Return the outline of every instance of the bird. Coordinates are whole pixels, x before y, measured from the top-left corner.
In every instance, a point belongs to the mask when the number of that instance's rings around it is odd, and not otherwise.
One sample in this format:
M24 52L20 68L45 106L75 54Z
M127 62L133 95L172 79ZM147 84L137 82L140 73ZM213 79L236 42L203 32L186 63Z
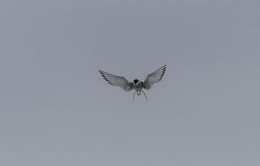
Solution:
M115 86L117 86L128 92L132 90L135 90L133 94L133 101L134 103L135 94L140 95L143 93L147 102L148 102L147 96L146 95L143 89L148 90L150 90L153 84L157 83L157 82L161 81L166 71L166 65L164 65L160 67L160 68L149 74L147 76L144 81L141 81L137 79L134 79L133 82L128 81L125 77L112 74L109 73L101 70L98 70L104 80L106 80L108 84Z

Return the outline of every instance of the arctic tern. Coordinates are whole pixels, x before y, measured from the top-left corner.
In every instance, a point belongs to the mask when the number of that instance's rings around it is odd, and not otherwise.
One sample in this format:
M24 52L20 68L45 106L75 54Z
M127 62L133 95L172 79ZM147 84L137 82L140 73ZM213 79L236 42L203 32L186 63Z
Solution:
M133 82L129 82L125 77L121 76L114 75L104 71L100 70L99 71L102 76L110 85L117 86L121 88L126 91L130 91L134 89L135 91L133 95L133 103L134 101L135 94L140 95L143 93L145 97L147 102L148 102L147 96L146 95L143 89L149 90L152 86L155 83L159 82L163 77L165 73L166 69L166 65L164 65L160 67L160 68L149 74L147 76L144 81L139 81L138 79L134 79L134 81Z

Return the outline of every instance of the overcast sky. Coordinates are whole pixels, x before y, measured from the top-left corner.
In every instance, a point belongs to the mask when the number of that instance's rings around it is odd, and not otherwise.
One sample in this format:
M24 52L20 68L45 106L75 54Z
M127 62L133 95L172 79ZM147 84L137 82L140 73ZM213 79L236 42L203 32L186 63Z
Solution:
M100 0L2 0L0 4L0 149L0 165L7 166L157 166L260 166L260 161L260 47L260 13L259 9L260 1L224 0ZM118 75L124 76L132 82L135 78L142 80L147 74L167 63L167 69L164 79L147 92L149 104L143 96L135 97L135 103L132 103L132 92L125 92L119 88L108 85L98 73L99 69Z

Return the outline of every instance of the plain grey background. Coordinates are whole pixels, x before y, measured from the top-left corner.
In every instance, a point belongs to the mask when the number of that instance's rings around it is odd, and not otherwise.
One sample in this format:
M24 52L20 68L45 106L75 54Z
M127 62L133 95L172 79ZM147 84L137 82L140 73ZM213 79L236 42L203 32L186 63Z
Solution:
M33 0L1 0L0 5L0 145L0 165L7 166L87 166L194 166L260 166L260 120L260 87L260 55L260 18L260 1L224 0L127 0L47 0L43 1ZM144 79L148 73L152 72L163 64L167 64L167 71L163 80L147 92L150 103L146 103L143 96L137 97L133 105L132 100L132 93L127 93L116 87L109 86L98 73L99 69L115 74L124 76L131 81L135 78Z

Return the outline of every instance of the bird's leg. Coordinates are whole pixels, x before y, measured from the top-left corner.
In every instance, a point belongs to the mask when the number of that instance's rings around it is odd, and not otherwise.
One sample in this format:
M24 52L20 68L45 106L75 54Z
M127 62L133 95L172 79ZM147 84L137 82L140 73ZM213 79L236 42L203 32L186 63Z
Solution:
M133 103L134 101L134 96L135 98L136 91L134 91L133 98Z
M148 102L147 96L146 95L144 91L142 90L141 90L145 97L147 102Z

